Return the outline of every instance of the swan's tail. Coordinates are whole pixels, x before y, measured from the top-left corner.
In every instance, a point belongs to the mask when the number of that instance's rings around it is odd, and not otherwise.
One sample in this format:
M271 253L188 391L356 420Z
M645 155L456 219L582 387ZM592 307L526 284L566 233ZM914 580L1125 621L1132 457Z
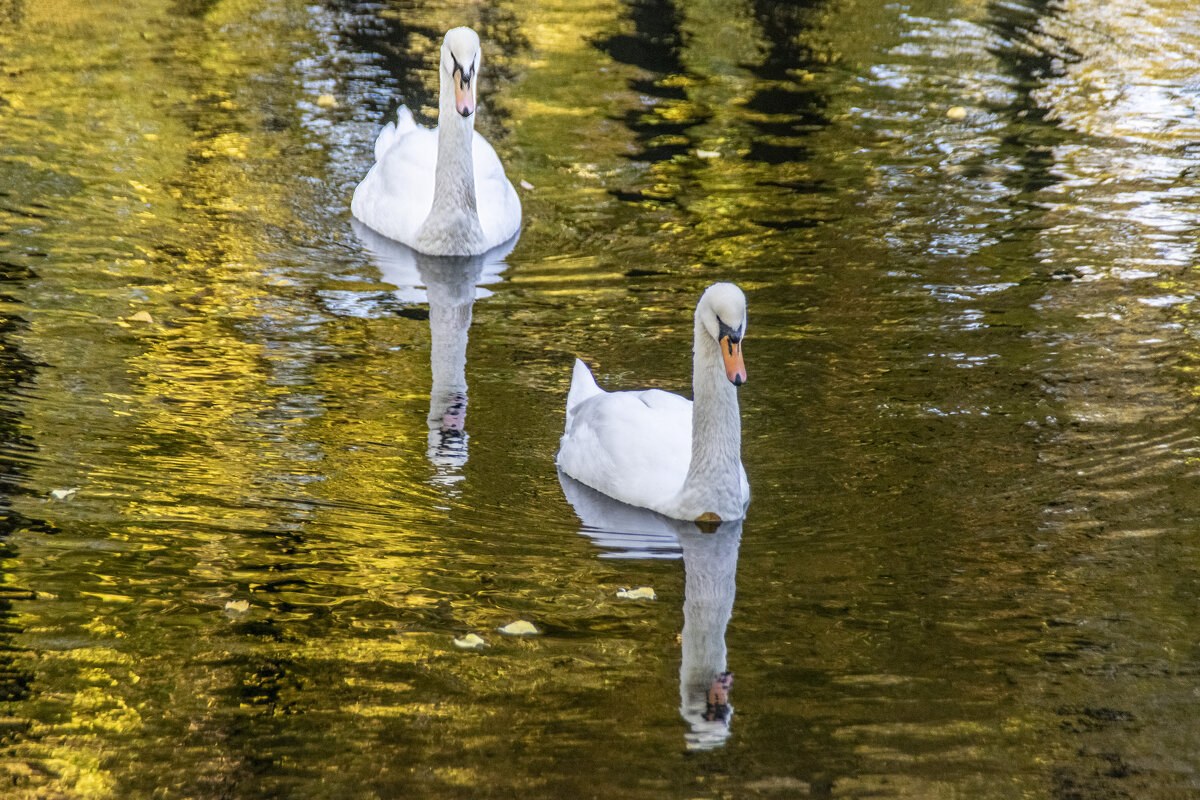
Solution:
M406 134L417 127L411 111L407 107L402 105L397 111L396 132L399 135Z
M596 382L590 370L584 362L577 358L574 364L571 386L567 398L566 409L569 414L578 404L603 391Z
M384 127L377 138L374 149L375 158L377 162L381 160L384 154L397 139L415 129L416 124L410 110L405 106L401 106L397 113L397 119L394 123L390 122Z

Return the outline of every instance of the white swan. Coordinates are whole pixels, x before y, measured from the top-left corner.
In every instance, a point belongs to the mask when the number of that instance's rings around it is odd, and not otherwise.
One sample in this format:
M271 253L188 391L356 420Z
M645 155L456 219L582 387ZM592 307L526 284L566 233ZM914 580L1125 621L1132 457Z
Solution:
M740 420L736 388L747 380L740 346L747 325L745 297L740 289L729 282L710 285L697 304L694 323L693 401L658 389L610 393L600 389L587 366L577 358L567 401L566 422L556 462L564 473L612 498L677 519L713 522L742 518L749 499L749 486L740 456Z
M473 127L481 55L479 38L471 28L460 27L448 31L442 44L440 68L439 125L435 131L418 126L406 106L399 109L396 122L385 126L375 144L375 163L353 194L351 209L353 215L378 233L428 255L445 256L478 255L505 242L518 232L521 222L521 203L493 148Z

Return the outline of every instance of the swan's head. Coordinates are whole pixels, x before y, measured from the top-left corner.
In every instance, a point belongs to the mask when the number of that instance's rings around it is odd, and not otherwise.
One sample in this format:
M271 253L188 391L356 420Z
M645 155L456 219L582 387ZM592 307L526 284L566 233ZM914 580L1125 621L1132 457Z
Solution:
M472 116L475 110L477 81L481 59L481 50L479 36L469 27L458 27L447 32L444 39L441 55L441 80L444 84L453 83L456 110L464 118Z
M731 283L717 283L710 286L703 294L697 308L697 320L719 345L727 377L736 387L746 382L747 376L741 350L741 342L747 328L746 299L740 288Z

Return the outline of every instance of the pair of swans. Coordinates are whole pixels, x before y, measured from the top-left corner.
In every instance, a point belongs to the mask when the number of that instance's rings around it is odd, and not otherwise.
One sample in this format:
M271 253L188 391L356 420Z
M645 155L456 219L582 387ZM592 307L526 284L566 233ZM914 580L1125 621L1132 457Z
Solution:
M734 284L716 283L703 292L694 317L693 401L659 390L608 392L600 389L587 365L577 359L567 400L565 429L556 461L562 472L610 497L676 519L715 523L742 518L749 499L749 486L740 456L740 420L736 389L747 379L740 346L746 330L745 295ZM469 28L454 28L444 36L440 62L439 127L434 131L417 126L407 108L401 106L396 123L386 125L375 144L375 163L353 194L352 214L376 232L430 256L470 256L483 253L516 236L521 224L521 203L492 146L473 128L481 57L479 37Z

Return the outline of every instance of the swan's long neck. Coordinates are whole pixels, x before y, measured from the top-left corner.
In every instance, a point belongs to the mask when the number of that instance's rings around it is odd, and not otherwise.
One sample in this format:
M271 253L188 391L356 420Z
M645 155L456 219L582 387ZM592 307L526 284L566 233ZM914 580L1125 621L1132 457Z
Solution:
M472 144L474 136L473 115L465 118L456 111L453 84L443 79L440 92L437 158L435 167L433 200L431 210L417 235L418 249L432 255L469 255L480 251L483 237L477 212Z
M743 506L740 450L741 436L737 389L727 378L722 361L719 342L704 328L699 308L696 315L694 338L692 431L692 452L688 473L680 496L689 508L698 509L696 516L711 512L726 520L740 518Z

